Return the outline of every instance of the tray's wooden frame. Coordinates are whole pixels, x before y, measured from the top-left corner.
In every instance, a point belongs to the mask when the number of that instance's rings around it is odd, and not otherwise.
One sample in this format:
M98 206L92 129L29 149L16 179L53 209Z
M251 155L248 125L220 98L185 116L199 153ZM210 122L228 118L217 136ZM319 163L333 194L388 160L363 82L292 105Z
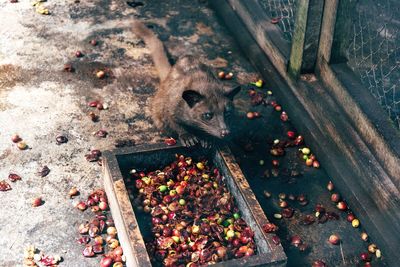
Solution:
M151 145L144 145L131 148L118 149L111 151L105 151L103 154L104 187L109 199L110 207L115 223L120 241L127 259L127 266L137 266L144 267L151 266L151 264L138 224L124 181L123 175L121 171L121 159L128 159L135 156L143 158L148 157L153 154L162 153L170 155L177 153L184 153L187 155L198 154L199 151L191 151L179 145L175 146L168 146L164 144L155 144ZM268 221L240 168L236 163L228 147L206 152L211 158L216 166L220 168L226 179L228 187L235 198L243 216L252 228L255 233L256 241L258 249L258 254L253 256L224 262L213 265L214 266L286 266L286 256L281 245L275 245L272 241L272 234L265 234L262 230L262 226ZM157 164L152 156L151 158L151 165ZM165 164L165 162L160 162L160 164Z

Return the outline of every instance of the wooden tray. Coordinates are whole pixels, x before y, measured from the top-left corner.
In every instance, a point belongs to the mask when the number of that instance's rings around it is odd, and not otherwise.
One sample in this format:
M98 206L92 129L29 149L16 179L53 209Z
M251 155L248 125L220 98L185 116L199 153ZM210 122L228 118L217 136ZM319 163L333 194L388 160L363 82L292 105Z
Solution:
M153 144L113 150L103 152L104 187L108 197L111 210L126 259L127 266L147 267L152 265L143 240L143 231L140 227L129 197L124 181L124 177L128 177L131 168L153 170L165 166L175 160L175 154L181 154L195 158L200 157L206 157L217 167L225 178L228 187L235 199L242 216L254 232L257 249L257 255L218 263L212 266L286 266L286 256L281 245L275 245L272 241L272 234L265 234L262 230L262 226L268 221L242 172L227 147L215 150L188 149L180 145L170 146L163 144Z

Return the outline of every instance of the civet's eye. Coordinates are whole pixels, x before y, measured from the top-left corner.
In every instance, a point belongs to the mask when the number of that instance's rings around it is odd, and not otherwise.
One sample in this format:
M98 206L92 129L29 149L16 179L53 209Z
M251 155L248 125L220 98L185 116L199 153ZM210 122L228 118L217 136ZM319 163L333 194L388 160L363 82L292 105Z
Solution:
M231 116L233 112L233 106L231 105L227 105L225 108L224 115L227 116Z
M207 113L202 114L203 119L207 120L211 120L213 117L213 113L209 112L205 112Z

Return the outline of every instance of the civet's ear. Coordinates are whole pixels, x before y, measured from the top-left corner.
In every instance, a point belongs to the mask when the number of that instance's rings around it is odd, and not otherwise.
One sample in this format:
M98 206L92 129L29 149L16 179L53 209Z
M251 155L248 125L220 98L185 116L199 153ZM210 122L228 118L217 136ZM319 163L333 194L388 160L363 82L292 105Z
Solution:
M241 89L241 85L234 85L236 86L232 86L225 89L225 91L224 95L230 99L233 100L233 99L236 95L237 94L238 94Z
M182 97L186 102L189 106L191 108L196 104L202 101L204 97L199 93L197 91L191 90L187 90L183 92Z

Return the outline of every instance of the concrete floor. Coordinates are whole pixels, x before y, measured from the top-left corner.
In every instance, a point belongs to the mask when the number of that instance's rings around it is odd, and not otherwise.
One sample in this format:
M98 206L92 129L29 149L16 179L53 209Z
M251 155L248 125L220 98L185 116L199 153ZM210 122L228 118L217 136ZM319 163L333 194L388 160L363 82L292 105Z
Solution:
M214 13L201 1L196 4L191 0L160 1L154 0L144 1L144 7L132 8L123 1L100 0L96 1L49 1L43 4L52 13L47 16L36 13L30 1L21 0L17 3L3 0L0 4L0 134L0 180L6 179L11 171L21 175L22 180L11 184L13 190L0 193L0 266L21 266L24 248L30 244L49 254L60 254L64 259L60 266L98 266L99 258L89 259L81 255L82 248L76 244L77 225L91 216L90 212L82 213L73 207L73 202L66 194L73 185L81 191L80 199L85 199L92 190L102 186L101 168L95 163L88 163L83 156L92 148L104 150L113 148L115 140L121 138L132 138L138 143L156 142L162 139L149 118L148 102L156 87L158 81L156 73L144 44L132 34L127 26L131 18L137 15L147 20L161 37L173 59L184 53L197 54L212 66L233 71L240 83L248 83L257 77L250 65L241 55L227 32L217 21ZM91 110L86 103L93 100L100 100L108 104L109 109L100 112L100 122L92 123L87 114ZM17 133L27 142L29 149L21 152L10 140L12 133ZM114 76L101 80L95 78L94 71L108 67ZM36 175L37 169L46 164L51 170L49 175L43 178ZM109 132L108 138L99 139L91 133L103 128ZM55 139L58 134L65 134L70 142L57 146ZM40 195L46 203L36 208L31 207L32 199ZM63 72L63 65L71 61L76 70L75 74ZM85 56L79 59L74 56L76 50L81 50ZM90 46L89 41L95 37L100 43L96 46Z

